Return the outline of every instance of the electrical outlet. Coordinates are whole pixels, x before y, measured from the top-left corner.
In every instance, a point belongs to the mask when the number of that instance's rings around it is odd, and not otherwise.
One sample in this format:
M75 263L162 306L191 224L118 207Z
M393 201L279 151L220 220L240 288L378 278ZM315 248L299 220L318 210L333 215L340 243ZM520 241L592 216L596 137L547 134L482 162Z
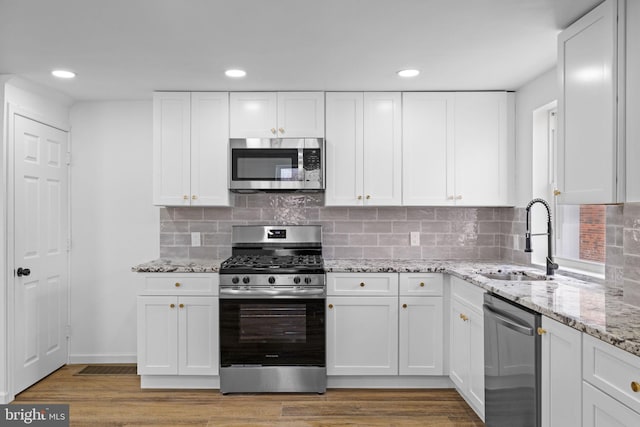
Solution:
M194 247L200 247L201 245L201 233L199 232L192 232L191 235L191 246Z
M419 246L420 244L420 233L416 231L417 232L410 232L410 245L413 246Z

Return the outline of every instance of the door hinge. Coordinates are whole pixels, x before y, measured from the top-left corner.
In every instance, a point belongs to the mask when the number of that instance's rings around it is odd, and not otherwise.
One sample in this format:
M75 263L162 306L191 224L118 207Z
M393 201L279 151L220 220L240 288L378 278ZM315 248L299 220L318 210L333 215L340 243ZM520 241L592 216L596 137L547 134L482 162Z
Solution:
M71 336L71 327L70 325L66 325L65 328L65 334L67 338L70 338Z
M69 166L71 165L71 152L67 152L66 155L66 165Z

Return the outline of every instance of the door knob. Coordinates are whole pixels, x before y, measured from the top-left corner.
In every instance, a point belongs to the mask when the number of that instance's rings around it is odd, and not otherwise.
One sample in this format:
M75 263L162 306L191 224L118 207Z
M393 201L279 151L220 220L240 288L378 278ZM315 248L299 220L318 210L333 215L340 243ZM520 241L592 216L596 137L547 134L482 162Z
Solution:
M30 274L30 269L26 268L21 268L21 267L17 269L16 274L19 277L25 276L29 276Z

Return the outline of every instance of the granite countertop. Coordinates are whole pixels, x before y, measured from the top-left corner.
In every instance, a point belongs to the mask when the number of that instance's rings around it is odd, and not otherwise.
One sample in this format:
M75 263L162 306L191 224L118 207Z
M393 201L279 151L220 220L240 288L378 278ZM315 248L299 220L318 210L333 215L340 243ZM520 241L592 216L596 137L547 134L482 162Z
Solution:
M621 295L601 284L561 275L554 276L552 280L542 281L511 281L493 280L480 275L479 273L495 271L521 271L541 275L541 271L534 268L494 262L412 260L380 260L345 259L341 260L325 260L325 272L348 272L361 273L384 272L445 273L453 275L493 293L499 295L638 356L640 356L640 308L623 303ZM133 272L170 273L218 272L221 260L176 260L158 259L132 267Z

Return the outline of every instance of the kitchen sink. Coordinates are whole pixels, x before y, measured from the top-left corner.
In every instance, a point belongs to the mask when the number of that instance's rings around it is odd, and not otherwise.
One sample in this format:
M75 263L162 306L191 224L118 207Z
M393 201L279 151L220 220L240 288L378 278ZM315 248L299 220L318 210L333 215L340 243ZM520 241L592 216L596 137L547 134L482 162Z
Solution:
M539 281L552 280L547 278L547 276L528 273L522 272L489 272L487 273L478 273L481 275L492 280L517 281Z

